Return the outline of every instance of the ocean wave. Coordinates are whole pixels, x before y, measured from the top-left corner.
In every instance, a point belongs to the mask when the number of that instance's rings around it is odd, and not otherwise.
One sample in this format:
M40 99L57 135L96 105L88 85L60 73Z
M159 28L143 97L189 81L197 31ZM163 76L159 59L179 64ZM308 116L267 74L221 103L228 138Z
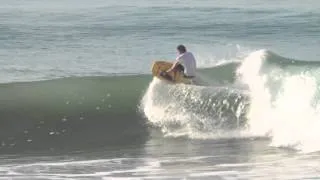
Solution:
M10 83L0 84L1 122L0 131L1 153L9 153L39 150L74 150L143 143L148 139L150 128L156 128L161 130L165 136L184 136L197 139L218 138L269 137L272 141L271 145L279 147L289 147L306 152L318 151L320 148L314 143L320 135L317 130L320 124L319 119L319 63L295 60L283 57L272 52L264 50L259 50L251 53L241 61L232 61L212 67L199 70L198 75L203 81L207 82L207 86L179 85L167 84L148 75L129 75L102 77L74 77L35 82Z
M152 78L150 75L117 75L119 76L95 77L73 77L49 80L30 82L20 82L4 83L0 84L0 99L1 106L0 111L1 117L0 144L0 152L9 153L25 151L42 150L66 150L90 148L114 145L125 145L139 142L143 143L148 137L148 121L145 120L144 115L139 108L140 102ZM215 76L225 69L234 71L236 65L231 63L218 67L200 70L201 76ZM218 82L232 82L235 74L225 74L215 80Z

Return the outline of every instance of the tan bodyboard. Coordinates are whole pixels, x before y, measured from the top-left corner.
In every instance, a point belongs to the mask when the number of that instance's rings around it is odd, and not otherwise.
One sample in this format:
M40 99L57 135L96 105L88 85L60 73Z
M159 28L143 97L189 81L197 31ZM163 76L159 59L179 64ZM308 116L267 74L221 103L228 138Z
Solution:
M186 78L184 78L184 74L182 72L176 71L171 72L168 74L172 77L173 81L170 81L165 78L159 75L162 71L166 71L170 69L172 67L173 63L164 61L155 61L152 66L152 75L162 80L168 81L174 83L181 83L190 84L191 82L191 80Z

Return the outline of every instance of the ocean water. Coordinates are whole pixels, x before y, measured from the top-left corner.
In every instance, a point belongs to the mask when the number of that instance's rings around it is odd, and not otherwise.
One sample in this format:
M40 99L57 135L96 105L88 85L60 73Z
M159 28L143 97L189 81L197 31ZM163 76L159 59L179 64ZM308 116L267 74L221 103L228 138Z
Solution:
M252 1L246 0L218 1L136 0L121 1L107 0L77 1L73 0L43 1L0 0L0 179L227 179L320 179L320 173L320 62L319 58L320 34L320 2L314 0ZM196 57L199 67L197 76L204 84L200 86L188 85L171 85L150 76L150 67L155 59L171 61L175 58L177 44L184 44Z

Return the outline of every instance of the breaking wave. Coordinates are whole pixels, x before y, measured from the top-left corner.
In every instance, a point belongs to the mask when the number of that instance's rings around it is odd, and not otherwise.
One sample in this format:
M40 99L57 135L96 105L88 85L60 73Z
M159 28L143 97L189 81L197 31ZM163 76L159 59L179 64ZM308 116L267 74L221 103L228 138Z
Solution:
M249 136L252 137L270 137L272 146L293 148L305 152L311 152L320 150L320 146L316 143L320 135L318 130L320 127L319 84L320 62L315 62L301 61L288 58L282 57L272 52L264 50L260 50L251 53L239 62L232 62L228 63L208 69L206 78L213 79L219 83L212 86L168 85L155 79L151 82L142 102L143 111L151 124L160 128L165 135L172 136L186 136L190 138L241 138ZM203 69L200 74L206 71ZM220 70L220 74L216 72Z
M109 147L145 143L150 135L150 130L160 129L165 136L175 137L180 136L197 139L243 138L250 137L266 137L271 139L271 145L278 147L287 147L306 152L318 151L320 147L317 142L320 137L320 107L319 100L320 63L289 59L265 50L261 50L250 53L245 57L212 67L200 69L198 76L207 84L202 86L168 84L148 75L127 75L104 77L74 77L43 81L0 84L0 120L0 153L6 153L21 152L39 150L47 151Z

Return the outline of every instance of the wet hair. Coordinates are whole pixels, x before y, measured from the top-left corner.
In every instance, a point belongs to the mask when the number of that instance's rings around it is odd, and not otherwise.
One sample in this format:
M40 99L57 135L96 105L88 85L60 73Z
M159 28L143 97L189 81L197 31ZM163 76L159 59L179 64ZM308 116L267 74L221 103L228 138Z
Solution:
M186 47L183 45L179 45L178 44L177 49L180 53L185 53L186 51Z

